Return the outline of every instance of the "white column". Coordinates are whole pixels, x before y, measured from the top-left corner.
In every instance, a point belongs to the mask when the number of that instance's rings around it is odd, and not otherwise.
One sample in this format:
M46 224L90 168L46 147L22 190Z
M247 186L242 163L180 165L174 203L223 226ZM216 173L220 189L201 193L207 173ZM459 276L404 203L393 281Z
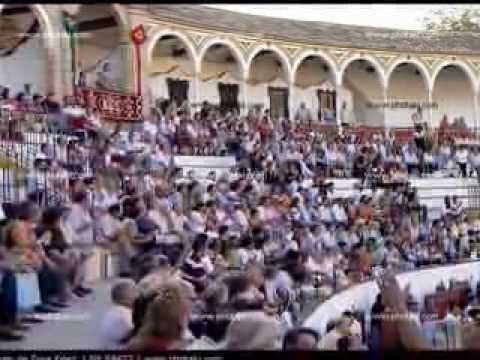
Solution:
M240 84L240 104L241 102L240 112L241 116L244 116L248 114L248 85L247 80L245 77Z
M434 89L430 88L428 90L428 120L429 126L433 128L434 124L433 111L433 90Z
M383 111L383 118L384 126L388 131L391 127L391 125L389 119L387 118L389 114L389 110L387 106L384 106ZM387 104L388 100L388 92L387 85L383 85L383 104Z
M193 82L193 98L191 102L194 104L196 104L196 108L200 109L200 82L199 77L200 79L200 74L197 72L194 73Z
M479 112L478 95L476 91L473 96L474 106L474 123L473 121L474 129L474 134L476 135L478 134L478 130Z
M337 81L335 84L335 93L336 91L335 98L336 96L335 101L336 106L335 110L336 114L336 121L338 128L339 126L340 128L342 119L341 118L341 112L342 107L343 99L341 99L339 95L341 87L341 83L340 85Z
M290 80L288 88L289 96L288 100L289 112L289 116L291 120L294 117L295 113L294 105L295 87L295 86L292 80L291 82Z

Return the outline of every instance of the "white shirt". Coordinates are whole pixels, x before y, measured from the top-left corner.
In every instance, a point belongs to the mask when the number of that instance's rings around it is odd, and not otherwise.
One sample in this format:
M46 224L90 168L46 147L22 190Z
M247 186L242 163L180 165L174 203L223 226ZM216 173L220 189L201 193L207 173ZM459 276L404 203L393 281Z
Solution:
M225 345L224 342L217 343L208 337L206 336L202 336L201 338L194 340L194 342L190 345L187 348L188 351L207 351L212 350L210 351L218 350L222 349Z
M238 248L234 253L234 266L239 268L243 268L248 264L251 259L250 254L248 250L243 248Z
M157 134L158 130L158 128L156 124L149 121L148 121L144 123L144 131L148 133L152 136L154 136Z
M158 166L162 166L167 167L169 163L170 160L168 156L161 152L157 151L155 151L152 156L152 159L155 165Z
M100 191L96 192L94 198L94 206L98 208L104 209L108 209L108 207L117 203L118 201L118 197L116 194L112 194L108 193L105 189Z
M320 219L324 222L331 222L333 221L332 216L332 212L330 207L322 205L319 210L320 210Z
M451 150L449 146L441 146L440 149L440 153L445 156L450 156L451 152Z
M102 215L99 221L100 238L105 242L109 242L116 236L122 225L121 221L113 217L109 213Z
M249 222L248 224L248 220L245 214L242 210L237 210L235 213L238 224L244 229L248 228Z
M418 159L415 153L407 151L406 151L404 155L405 161L408 164L416 164L418 163Z
M92 219L90 215L84 208L77 204L72 204L70 212L66 220L66 224L69 225L73 232L73 245L93 245L93 234Z
M472 165L472 167L476 168L480 167L480 153L476 153L478 154L471 154L470 160Z
M204 266L205 270L207 274L210 274L214 272L215 268L212 262L212 261L209 256L204 256L201 260L201 261Z
M337 344L338 340L343 336L335 329L333 329L333 330L327 333L321 340L319 346L320 349L325 350L337 350Z
M431 153L424 153L424 161L427 163L433 163L433 157Z
M332 248L336 246L337 245L336 242L335 238L331 232L327 230L326 230L322 233L321 238L321 242L323 247L328 248Z
M192 211L191 213L190 224L191 226L193 231L198 233L203 232L205 231L206 221L204 217L200 212L196 211Z
M100 326L100 338L102 345L102 349L114 349L120 346L119 342L126 337L133 328L132 315L132 310L124 306L114 305L106 314Z
M342 222L347 220L347 216L343 207L337 204L334 204L332 210L336 221Z
M468 159L468 151L464 149L462 150L460 150L456 151L455 155L456 161L462 164L467 163Z
M335 150L326 150L325 154L326 154L327 163L330 164L335 163L337 160L337 152L336 154Z
M166 218L157 210L149 210L148 213L148 217L161 229L161 233L167 233L169 229L168 228L168 222Z

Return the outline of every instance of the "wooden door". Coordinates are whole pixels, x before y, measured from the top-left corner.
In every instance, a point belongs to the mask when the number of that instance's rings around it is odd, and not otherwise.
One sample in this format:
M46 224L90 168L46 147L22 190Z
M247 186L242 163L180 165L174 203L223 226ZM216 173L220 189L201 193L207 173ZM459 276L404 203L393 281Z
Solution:
M288 105L289 101L289 97L288 88L277 88L271 87L268 89L270 101L270 112L273 119L277 119L281 117L288 118L289 116L289 107Z

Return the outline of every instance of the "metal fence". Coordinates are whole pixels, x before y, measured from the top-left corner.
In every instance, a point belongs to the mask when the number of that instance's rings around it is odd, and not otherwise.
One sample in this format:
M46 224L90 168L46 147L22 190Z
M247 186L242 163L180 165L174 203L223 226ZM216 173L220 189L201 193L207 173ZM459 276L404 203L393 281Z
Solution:
M65 200L68 193L68 187L70 179L91 173L90 164L88 160L79 166L72 166L71 156L68 143L73 140L78 140L78 137L48 128L48 116L43 114L20 114L3 109L0 112L0 201L5 203L22 201L29 195L31 199L35 199L40 204L45 205ZM39 156L45 144L51 156L51 159ZM59 165L52 166L54 162Z

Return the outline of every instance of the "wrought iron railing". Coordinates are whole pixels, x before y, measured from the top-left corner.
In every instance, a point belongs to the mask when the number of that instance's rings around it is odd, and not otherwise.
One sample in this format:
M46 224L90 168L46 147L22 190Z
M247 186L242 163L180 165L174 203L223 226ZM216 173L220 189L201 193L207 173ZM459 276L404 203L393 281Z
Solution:
M89 88L81 88L77 87L75 90L75 96L78 103L87 109L98 111L101 118L107 121L119 121L123 122L138 121L142 119L142 97L137 95L123 93L110 91L106 91Z

